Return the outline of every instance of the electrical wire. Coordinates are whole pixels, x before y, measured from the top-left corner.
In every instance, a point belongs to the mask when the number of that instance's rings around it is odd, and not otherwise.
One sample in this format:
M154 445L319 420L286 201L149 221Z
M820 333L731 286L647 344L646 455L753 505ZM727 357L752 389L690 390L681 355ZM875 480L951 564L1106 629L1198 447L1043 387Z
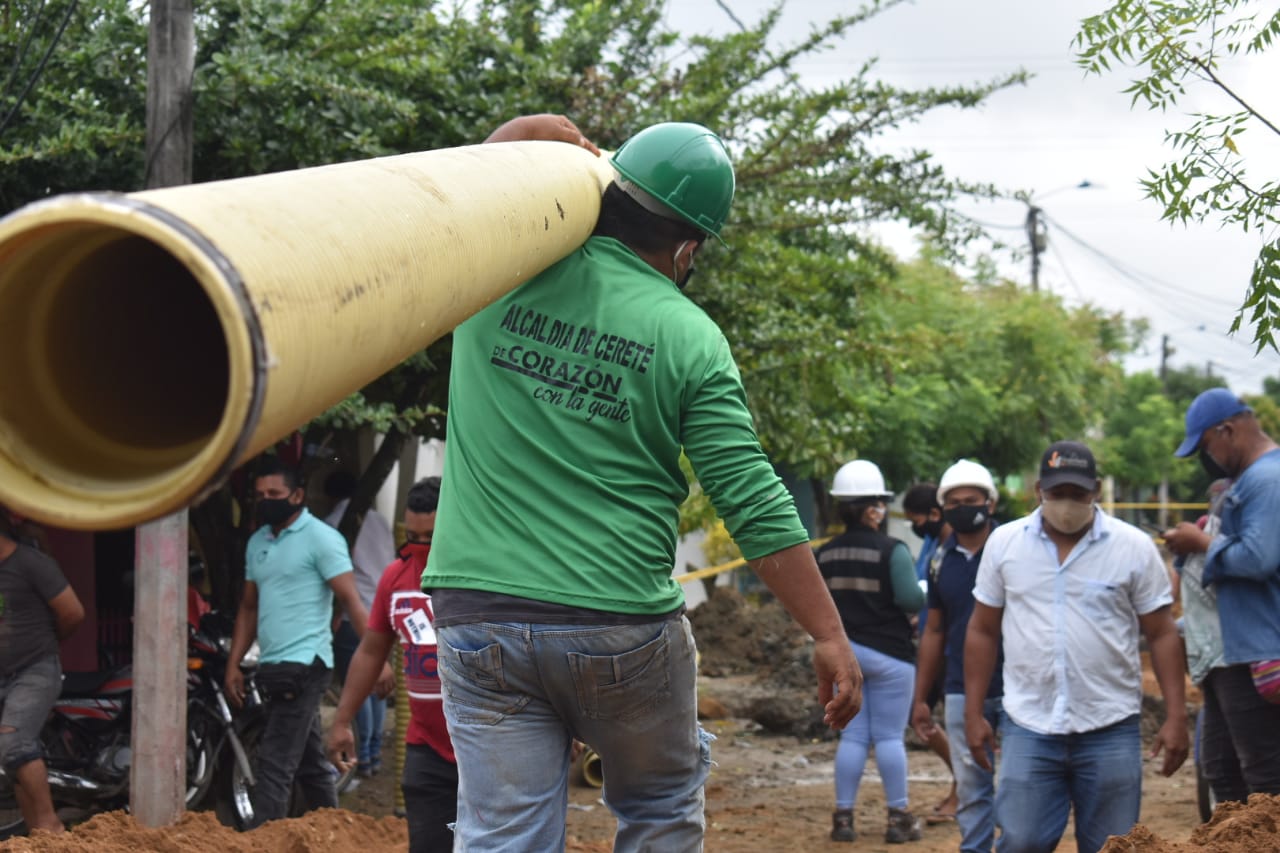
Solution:
M39 64L18 96L13 106L9 112L0 122L0 135L4 130L17 113L29 93L43 73L51 56L67 27L78 5L78 0L72 0L69 5L61 24L49 45Z
M1042 212L1042 218L1082 248L1096 257L1122 277L1136 284L1147 284L1184 298L1200 300L1206 304L1218 307L1227 306L1227 302L1209 295L1192 290L1164 280L1126 264L1113 257L1072 232L1057 221Z

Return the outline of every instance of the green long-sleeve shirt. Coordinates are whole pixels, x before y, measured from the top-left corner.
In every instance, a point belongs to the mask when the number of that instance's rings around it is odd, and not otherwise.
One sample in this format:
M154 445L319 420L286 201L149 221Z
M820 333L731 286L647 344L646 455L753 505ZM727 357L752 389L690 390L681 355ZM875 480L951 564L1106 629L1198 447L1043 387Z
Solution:
M423 580L424 588L474 589L618 613L657 614L679 607L684 595L672 575L679 505L688 493L678 461L682 448L742 551L750 560L807 540L791 499L758 444L740 379L726 340L712 320L664 277L617 240L594 237L573 254L467 321L455 331L443 484L433 545Z

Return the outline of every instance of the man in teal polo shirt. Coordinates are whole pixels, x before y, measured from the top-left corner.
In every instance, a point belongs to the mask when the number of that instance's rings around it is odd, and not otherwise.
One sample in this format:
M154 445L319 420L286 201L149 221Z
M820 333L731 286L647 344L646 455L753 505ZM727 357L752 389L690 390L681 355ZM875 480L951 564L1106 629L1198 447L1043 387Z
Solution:
M706 238L718 235L734 194L733 168L722 140L700 125L668 122L639 132L611 160L619 177L605 192L594 235L575 252L462 324L454 334L445 471L437 521L423 586L432 592L445 711L459 766L458 850L539 852L564 850L567 771L574 737L592 746L603 758L605 800L619 821L614 850L700 851L705 826L703 788L710 763L708 740L696 721L695 649L680 585L672 579L679 505L689 491L680 463L682 449L753 569L816 640L814 659L827 722L843 728L860 706L860 671L791 499L759 445L730 346L714 322L681 292ZM508 122L487 141L551 140L594 148L564 116L531 116Z
M357 632L363 636L367 614L357 592L346 542L337 531L313 516L304 506L305 491L296 470L271 461L255 477L255 516L262 526L251 536L246 549L246 578L236 619L225 683L228 696L238 708L246 695L240 662L256 637L261 648L256 682L267 698L267 722L259 743L253 793L254 825L287 816L290 794L296 780L309 809L338 806L333 776L324 751L319 710L319 702L330 682L333 660L331 624L335 596Z

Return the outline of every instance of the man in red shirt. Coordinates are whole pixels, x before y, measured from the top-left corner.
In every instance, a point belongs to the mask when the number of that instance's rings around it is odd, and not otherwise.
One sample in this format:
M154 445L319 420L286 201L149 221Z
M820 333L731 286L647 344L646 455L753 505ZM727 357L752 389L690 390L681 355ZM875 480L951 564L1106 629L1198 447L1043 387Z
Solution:
M345 771L355 760L356 751L351 723L359 707L377 684L398 635L403 648L403 663L409 699L410 720L406 736L407 749L402 786L409 828L410 853L447 853L453 849L453 834L449 826L455 822L458 779L456 761L444 719L430 596L421 591L421 576L429 553L441 480L432 476L416 483L409 491L404 516L405 543L399 553L401 557L386 568L377 587L366 630L353 656L326 746L331 761Z

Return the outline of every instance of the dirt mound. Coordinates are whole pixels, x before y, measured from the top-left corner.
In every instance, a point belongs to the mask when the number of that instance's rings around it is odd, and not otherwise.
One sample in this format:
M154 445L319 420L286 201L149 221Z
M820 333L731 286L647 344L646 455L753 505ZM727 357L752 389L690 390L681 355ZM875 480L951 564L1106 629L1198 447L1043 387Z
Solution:
M775 600L756 607L730 587L717 587L710 598L688 613L700 655L699 672L708 676L754 675L773 684L782 683L789 686L807 685L811 680L811 641L802 629Z
M139 851L157 851L161 853L319 853L338 850L358 850L362 853L405 853L408 845L407 825L404 820L392 817L377 818L338 809L322 809L298 818L274 821L250 832L240 833L219 823L210 812L185 813L175 826L164 828L141 827L127 812L101 813L64 835L37 834L0 843L2 853L135 853Z
M812 640L775 600L757 606L729 587L717 587L711 597L688 614L700 653L699 673L706 677L732 679L718 687L713 698L733 717L752 719L767 732L809 738L831 736L822 722L822 711L816 701L816 683L812 666Z
M1135 826L1131 833L1123 837L1112 837L1102 849L1102 853L1230 853L1250 853L1280 850L1280 796L1274 795L1253 794L1246 803L1231 802L1220 805L1209 822L1193 830L1187 842L1170 841L1163 839L1141 824Z

